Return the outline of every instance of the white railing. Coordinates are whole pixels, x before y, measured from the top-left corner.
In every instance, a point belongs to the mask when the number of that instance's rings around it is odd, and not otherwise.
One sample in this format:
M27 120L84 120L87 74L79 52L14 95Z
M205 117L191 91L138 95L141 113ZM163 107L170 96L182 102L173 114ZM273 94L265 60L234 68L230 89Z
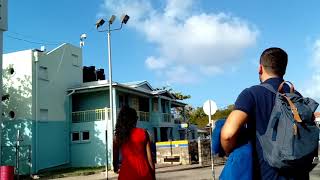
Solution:
M75 123L86 122L99 121L109 119L110 115L110 109L108 108L104 108L102 109L88 110L84 111L80 111L72 112L72 122Z
M137 111L138 116L139 120L140 121L144 121L149 122L150 120L150 113L148 112L141 111Z
M162 118L161 116L163 122L171 122L171 114L167 113L161 113Z

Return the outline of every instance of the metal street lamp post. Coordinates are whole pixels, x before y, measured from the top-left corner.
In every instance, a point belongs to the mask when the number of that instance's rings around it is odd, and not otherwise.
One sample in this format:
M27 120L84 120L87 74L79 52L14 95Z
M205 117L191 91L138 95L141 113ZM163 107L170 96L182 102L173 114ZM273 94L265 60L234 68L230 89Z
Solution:
M111 33L112 31L121 30L123 25L127 23L130 17L127 15L123 15L121 19L121 25L120 27L115 29L111 29L111 26L116 18L116 16L114 15L112 15L109 20L108 23L108 29L102 30L97 30L100 32L107 32L108 42L108 56L109 76L109 82L108 80L109 85L109 89L110 117L111 122L112 126L112 133L111 142L113 142L114 129L115 123L113 116L114 115L113 98L112 79L112 69L111 50ZM107 132L109 131L106 131L106 173L107 179L108 177L108 137ZM103 19L99 19L96 24L96 27L97 29L102 26L105 22L105 20ZM108 122L106 119L106 130L108 130ZM113 151L113 150L111 147L111 155ZM112 163L112 158L111 161Z

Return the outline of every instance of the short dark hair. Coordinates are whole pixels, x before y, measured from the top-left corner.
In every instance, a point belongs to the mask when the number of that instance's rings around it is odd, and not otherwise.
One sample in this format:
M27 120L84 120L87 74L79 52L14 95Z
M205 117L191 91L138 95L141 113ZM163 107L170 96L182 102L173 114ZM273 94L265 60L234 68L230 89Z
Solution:
M260 58L260 63L265 69L268 73L271 73L278 76L283 77L286 71L286 69L288 61L288 56L286 52L283 49L275 47L271 47L263 51Z

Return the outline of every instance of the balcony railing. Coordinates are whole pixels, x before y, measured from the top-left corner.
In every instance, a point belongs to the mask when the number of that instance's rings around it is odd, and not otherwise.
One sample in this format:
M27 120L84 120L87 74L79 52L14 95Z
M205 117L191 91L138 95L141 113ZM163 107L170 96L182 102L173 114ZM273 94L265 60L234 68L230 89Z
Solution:
M88 110L84 111L80 111L72 112L72 122L75 123L86 122L99 121L109 119L110 115L110 109L108 108L104 108L102 109Z
M143 121L148 122L150 121L150 113L148 112L141 111L137 111L138 117L139 117L139 121Z
M171 122L171 115L168 113L163 113L161 114L162 118L162 121L165 122Z
M92 110L80 111L72 112L72 122L75 123L88 122L105 120L109 120L110 118L110 109L108 108L104 108L102 109L96 109ZM152 113L141 111L137 111L138 119L139 121L146 122L170 123L180 124L183 120L180 118L173 118L171 113L166 113L152 112ZM118 109L117 112L117 116L119 112L119 110Z

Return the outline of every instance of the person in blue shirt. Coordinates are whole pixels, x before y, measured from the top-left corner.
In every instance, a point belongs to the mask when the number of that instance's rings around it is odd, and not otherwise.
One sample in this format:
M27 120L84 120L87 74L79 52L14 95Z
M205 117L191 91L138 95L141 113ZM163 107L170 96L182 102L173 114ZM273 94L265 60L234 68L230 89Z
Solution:
M257 180L261 179L264 180L301 179L305 180L309 179L309 171L289 172L284 172L272 167L264 160L262 148L256 136L256 131L260 134L264 134L267 128L268 123L275 101L275 94L263 87L257 85L243 90L238 97L235 103L235 107L227 119L221 131L221 143L222 147L227 154L230 154L237 146L237 138L239 135L240 130L245 124L250 130L249 136L253 145L253 179ZM288 61L288 55L283 49L275 47L265 49L261 55L259 67L258 71L259 77L261 83L267 83L273 86L276 91L279 86L284 80L283 78L285 74ZM289 85L283 88L285 92L289 92Z

